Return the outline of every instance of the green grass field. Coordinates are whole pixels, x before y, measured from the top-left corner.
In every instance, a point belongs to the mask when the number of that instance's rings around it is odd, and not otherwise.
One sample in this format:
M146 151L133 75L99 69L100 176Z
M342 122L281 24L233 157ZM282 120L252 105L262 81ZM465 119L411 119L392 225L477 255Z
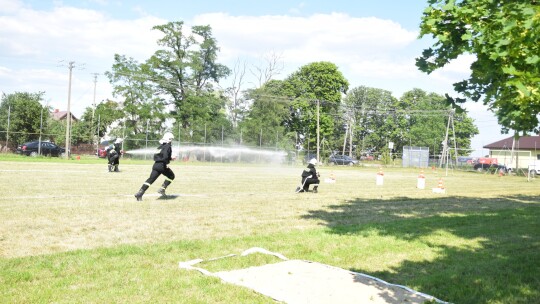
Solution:
M389 282L399 284L453 303L540 303L540 180L529 181L522 177L450 171L426 169L426 190L415 189L419 169L384 168L384 186L375 186L376 167L319 167L323 180L333 174L337 183L322 183L318 193L294 193L303 167L190 163L176 162L171 166L177 177L167 192L176 196L166 200L154 195L164 178L159 178L149 189L142 202L137 202L133 196L149 175L152 163L148 161L121 161L121 173L108 173L104 159L66 160L0 156L0 303L274 303L271 299L244 288L223 283L218 279L178 268L178 262L199 258L205 259L240 252L251 247L262 247L294 259L309 260L375 276ZM218 261L204 266L213 271L240 268L274 262L269 257L255 255L249 258ZM436 194L430 190L438 185L439 178L443 179L446 194Z

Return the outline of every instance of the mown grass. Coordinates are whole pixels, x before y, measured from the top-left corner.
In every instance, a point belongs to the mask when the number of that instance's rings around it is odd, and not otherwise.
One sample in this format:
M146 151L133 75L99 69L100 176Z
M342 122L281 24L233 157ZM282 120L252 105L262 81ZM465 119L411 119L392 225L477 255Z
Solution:
M178 262L199 258L207 259L232 253L238 254L249 247L262 247L294 259L310 260L375 276L392 283L400 284L454 303L537 303L540 296L538 274L540 270L540 210L538 181L528 182L524 178L453 172L446 176L444 171L426 171L428 190L415 189L417 170L385 168L385 184L381 187L374 186L377 168L320 168L324 180L332 172L337 178L336 184L322 184L319 194L293 194L302 167L268 167L256 166L172 164L177 178L168 191L180 195L168 200L146 195L142 203L135 202L132 195L149 174L150 162L121 162L121 173L107 173L105 163L55 162L26 162L5 160L0 162L0 299L7 303L255 303L270 303L274 301L247 289L223 283L217 279L177 268ZM201 266L212 271L228 270L276 262L274 257L256 255L205 262ZM429 188L436 187L439 178L443 178L447 194L433 194ZM155 192L161 179L147 193Z

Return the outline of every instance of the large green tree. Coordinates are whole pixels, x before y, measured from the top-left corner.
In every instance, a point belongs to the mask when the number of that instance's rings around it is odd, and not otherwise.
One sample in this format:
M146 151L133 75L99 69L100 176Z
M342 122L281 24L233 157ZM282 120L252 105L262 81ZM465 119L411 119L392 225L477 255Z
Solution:
M87 137L90 139L97 135L100 138L113 131L113 126L116 126L117 130L114 130L114 137L124 137L122 136L133 138L133 133L124 135L123 125L126 115L125 107L113 100L106 100L100 103L94 108L87 107L78 124L87 127ZM137 124L139 127L146 124L146 120ZM140 129L139 133L143 133L145 131Z
M277 145L283 148L291 148L290 136L287 136L288 132L285 123L290 117L290 104L291 98L282 95L283 91L284 82L280 80L270 80L264 84L261 88L249 90L245 94L247 99L253 101L250 110L244 120L240 123L240 127L242 134L242 142L251 145L262 145L264 146Z
M339 117L339 108L341 101L342 94L347 92L349 84L336 65L330 62L315 62L303 66L289 76L284 81L283 91L282 95L287 96L292 98L291 106L292 114L286 124L290 132L296 132L306 139L303 146L307 150L307 146L316 147L317 121L317 104L319 107L319 126L320 142L323 150L333 150L338 147L339 139L334 136L335 132L335 117Z
M420 89L414 89L404 93L399 100L391 96L391 92L380 89L361 86L350 90L342 103L355 122L352 126L355 135L353 142L357 147L356 156L377 151L377 154L387 148L390 142L394 143L394 151L399 154L404 146L418 146L429 147L433 154L440 152L442 142L445 138L448 125L448 120L452 115L456 136L456 143L459 155L467 155L470 151L471 138L478 133L478 129L474 126L472 119L464 112L456 113L447 105L445 97L434 93L428 93ZM452 128L449 128L449 138L453 139ZM454 143L452 139L450 143L452 149Z
M147 121L151 140L157 137L169 126L166 122L166 118L175 118L173 132L183 134L182 140L195 140L198 134L203 134L205 127L210 130L230 130L230 124L226 119L224 108L226 99L214 86L221 79L228 75L230 71L227 67L217 62L218 46L209 26L193 26L187 34L183 31L184 22L171 22L161 25L152 28L159 31L164 35L157 41L159 49L143 64L123 55L116 55L112 71L107 74L113 86L115 95L124 97L123 108L125 116L121 123L125 123L126 136L136 139L145 136Z
M471 140L474 135L478 134L478 130L473 121L465 112L457 112L447 105L445 97L434 93L428 93L420 89L414 89L403 94L396 107L398 115L405 119L400 126L399 136L394 137L398 153L400 152L403 146L411 145L416 146L429 147L432 154L439 154L442 150L442 145L448 130L448 146L454 149L454 131L455 133L455 145L458 150L458 155L469 155L471 146Z
M400 131L400 125L395 114L396 100L392 95L390 91L362 86L351 89L347 94L343 103L346 112L355 122L352 126L352 131L357 141L357 154L367 154L371 151L379 151L398 136L395 133Z
M25 92L16 92L12 94L3 94L0 105L0 140L4 141L9 140L8 144L12 149L18 144L31 140L37 140L47 127L47 118L50 112L41 103L44 92L33 93ZM43 114L43 125L42 127L41 120Z
M429 73L444 66L462 54L474 54L476 59L471 66L472 73L470 78L454 84L455 90L475 102L480 100L495 112L501 125L507 130L511 129L523 133L530 131L540 131L538 114L540 110L540 2L536 0L522 1L476 0L428 0L429 5L424 12L420 28L420 37L431 34L435 40L434 46L423 51L422 56L416 60L420 70ZM447 97L451 103L462 103L467 99Z
M202 108L212 110L216 107L223 107L225 102L224 97L214 95L214 84L230 73L230 69L216 61L219 49L217 42L213 36L210 26L193 26L189 35L185 34L183 28L184 22L170 22L163 25L156 26L152 29L159 30L164 36L158 40L158 45L161 46L147 62L150 68L150 75L157 88L159 93L165 95L175 107L172 113L177 120L177 124L181 124L182 128L189 128L192 124L208 115L208 113L201 113L201 102L212 104Z
M148 64L144 64L139 63L132 58L116 54L114 57L114 61L111 72L106 73L111 83L113 83L113 96L118 97L123 97L124 100L121 105L115 102L106 101L107 103L98 105L95 116L101 114L105 115L101 127L100 133L104 133L113 122L116 122L116 128L110 130L114 135L128 138L132 140L126 142L126 149L137 148L137 141L141 142L146 139L147 133L149 139L158 139L166 127L165 121L168 116L165 109L166 103L162 97L157 93L158 88L151 76L152 73ZM118 115L118 111L122 111L123 115ZM97 119L94 123L94 128L96 127ZM87 114L85 117L89 118Z

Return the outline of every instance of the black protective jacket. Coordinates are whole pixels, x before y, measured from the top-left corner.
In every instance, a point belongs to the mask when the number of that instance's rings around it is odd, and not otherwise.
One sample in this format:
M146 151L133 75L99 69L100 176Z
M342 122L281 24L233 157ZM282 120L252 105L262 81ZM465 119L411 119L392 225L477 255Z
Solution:
M158 151L154 156L154 160L156 163L160 163L169 164L172 158L172 148L171 143L163 143L158 147Z
M302 172L302 179L309 178L319 179L314 165L312 164L308 164L307 168Z

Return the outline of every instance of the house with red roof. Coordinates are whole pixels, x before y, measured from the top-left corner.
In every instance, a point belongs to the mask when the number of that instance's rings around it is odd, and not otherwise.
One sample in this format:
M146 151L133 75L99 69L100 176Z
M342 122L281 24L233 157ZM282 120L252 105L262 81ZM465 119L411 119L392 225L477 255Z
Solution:
M508 167L515 168L526 168L530 165L534 164L535 161L540 160L540 136L523 136L516 139L512 136L495 142L482 147L489 150L489 156L493 158L497 158L499 164L504 164Z
M59 109L55 109L51 114L51 116L54 120L61 121L66 120L67 118L67 111L60 111ZM71 112L71 117L70 121L73 122L77 122L78 120Z

